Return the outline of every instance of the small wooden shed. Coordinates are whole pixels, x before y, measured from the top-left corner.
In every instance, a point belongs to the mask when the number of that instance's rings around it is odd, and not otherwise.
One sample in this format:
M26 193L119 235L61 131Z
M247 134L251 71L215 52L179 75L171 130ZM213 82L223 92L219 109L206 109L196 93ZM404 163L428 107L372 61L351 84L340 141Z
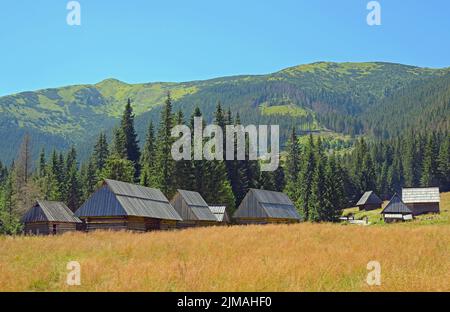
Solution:
M39 200L32 208L30 208L21 220L24 225L24 230L25 234L36 235L54 235L72 231L76 231L78 226L83 222L74 215L72 211L62 202L46 201Z
M413 220L413 214L411 210L405 205L399 196L396 193L391 200L385 208L381 213L386 223L402 222L407 221Z
M171 201L171 203L177 212L181 217L182 221L178 223L178 226L182 228L184 227L205 226L217 225L218 223L217 219L211 211L208 205L203 198L198 192L183 190L178 190L176 194Z
M219 223L223 224L227 224L230 223L230 219L226 210L226 206L209 206L209 207L211 211L214 215Z
M296 223L302 221L294 205L287 195L283 193L265 190L254 189L250 189L237 210L234 214L233 217L236 223L241 224L257 224L280 223Z
M408 207L412 211L415 216L418 215L430 213L440 213L440 197L439 188L435 187L433 188L403 188L402 193L402 200Z
M379 209L383 206L382 205L383 201L372 191L367 191L369 192L365 192L356 205L359 209L361 211L366 210L364 211L369 211Z
M75 213L85 224L86 231L103 230L128 230L142 232L156 230L174 229L181 218L160 190L113 180L105 180L103 184Z

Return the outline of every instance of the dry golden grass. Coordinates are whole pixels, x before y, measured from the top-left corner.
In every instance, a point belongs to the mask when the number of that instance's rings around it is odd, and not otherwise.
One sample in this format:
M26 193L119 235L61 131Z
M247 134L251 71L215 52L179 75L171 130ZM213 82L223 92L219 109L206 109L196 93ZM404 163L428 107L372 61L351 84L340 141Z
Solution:
M36 237L0 238L0 291L450 291L450 227L434 226L406 227L401 225L365 227L324 224L300 224L291 226L280 225L191 229L173 232L157 232L144 234L99 232L88 234L76 233L55 237ZM378 260L382 266L382 287L369 287L365 282L368 271L365 266L372 260ZM70 287L65 284L67 263L73 260L80 262L82 271L81 286Z

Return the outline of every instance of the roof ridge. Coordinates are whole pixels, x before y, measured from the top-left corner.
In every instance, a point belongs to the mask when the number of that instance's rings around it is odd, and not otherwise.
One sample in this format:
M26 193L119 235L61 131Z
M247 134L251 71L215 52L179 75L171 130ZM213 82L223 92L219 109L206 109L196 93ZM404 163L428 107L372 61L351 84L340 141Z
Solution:
M47 219L48 220L49 220L54 217L52 215L48 210L45 204L46 203L50 202L49 201L41 200L37 200L37 202L36 203ZM44 206L43 204L44 202Z

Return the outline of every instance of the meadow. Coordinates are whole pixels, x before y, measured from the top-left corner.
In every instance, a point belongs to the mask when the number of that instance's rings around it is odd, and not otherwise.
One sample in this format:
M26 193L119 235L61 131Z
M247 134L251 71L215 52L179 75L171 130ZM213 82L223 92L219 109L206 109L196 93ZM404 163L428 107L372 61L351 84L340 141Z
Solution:
M340 224L316 224L304 223L293 225L242 226L201 228L167 232L155 232L143 234L124 232L70 233L61 236L47 237L0 237L0 291L259 291L450 291L450 193L441 194L441 214L422 216L409 223L386 225L381 222L375 222L370 226L363 226ZM381 265L381 286L369 286L366 282L368 271L367 264L371 261L378 261ZM67 263L77 261L81 266L81 286L67 286ZM371 212L370 218L375 220L380 217Z
M430 225L415 227L407 227L402 225L361 227L348 225L303 223L295 225L243 226L190 229L181 231L140 234L121 232L74 233L53 237L0 237L0 291L258 291L450 291L450 227ZM66 285L67 265L71 261L78 261L81 266L81 286L70 286ZM374 260L381 263L381 286L370 286L366 283L368 262Z

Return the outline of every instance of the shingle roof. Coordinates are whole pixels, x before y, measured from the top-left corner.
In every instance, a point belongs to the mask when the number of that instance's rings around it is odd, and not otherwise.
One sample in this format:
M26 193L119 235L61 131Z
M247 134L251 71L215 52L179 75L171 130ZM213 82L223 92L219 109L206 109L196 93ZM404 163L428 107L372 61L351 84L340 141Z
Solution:
M391 200L382 212L381 214L412 214L412 212L403 202L400 197L396 194L395 194Z
M190 208L193 213L194 213L198 220L205 221L217 221L217 219L211 211L208 205L201 195L197 192L182 190L177 190L183 199Z
M402 191L402 199L404 203L439 203L440 199L439 188L435 187L437 188L404 188Z
M357 205L357 206L369 204L382 204L382 200L372 191L367 191L369 192L365 192L358 202Z
M23 223L40 222L50 222L73 223L81 223L82 221L74 215L74 214L65 204L61 202L45 201L37 201L37 203L25 214L21 220Z
M224 217L226 212L226 206L209 206L209 208L214 215L220 223L224 221Z
M98 190L85 202L81 208L76 211L76 215L80 217L122 216L132 216L152 218L166 220L175 220L182 221L180 217L168 200L160 190L123 182L106 179L102 188Z
M255 189L251 189L250 192L252 192L269 218L290 219L296 219L300 220L300 217L294 205L287 195L283 193L265 190Z

